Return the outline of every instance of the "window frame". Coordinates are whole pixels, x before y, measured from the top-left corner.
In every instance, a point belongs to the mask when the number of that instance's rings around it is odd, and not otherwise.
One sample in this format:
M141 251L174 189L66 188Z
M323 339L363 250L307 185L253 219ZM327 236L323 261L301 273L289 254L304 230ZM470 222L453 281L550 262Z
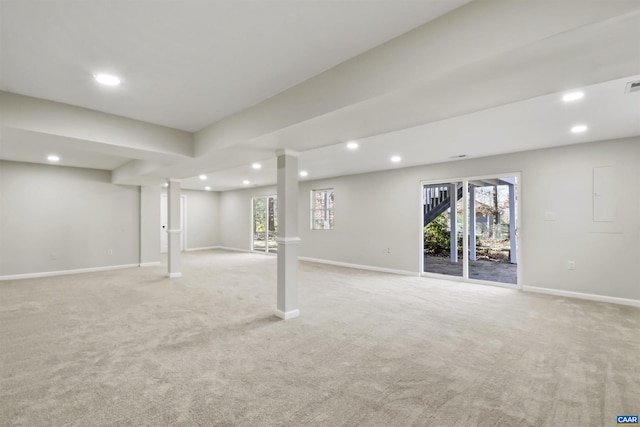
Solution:
M317 189L312 189L310 197L310 226L311 230L333 230L335 227L335 188L321 188ZM324 205L321 209L316 207L316 195L319 193L324 193ZM322 212L323 224L321 228L316 226L316 212Z

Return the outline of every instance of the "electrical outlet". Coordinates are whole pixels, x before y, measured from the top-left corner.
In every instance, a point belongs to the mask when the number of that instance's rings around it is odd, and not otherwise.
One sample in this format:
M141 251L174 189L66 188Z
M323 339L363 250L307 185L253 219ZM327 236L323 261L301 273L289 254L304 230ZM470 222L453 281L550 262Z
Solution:
M111 249L107 249L107 255L112 256L113 254L113 250Z
M391 249L389 248L387 248L386 253L389 254L391 253Z
M570 270L575 270L575 262L573 261L568 261L567 265L567 269Z

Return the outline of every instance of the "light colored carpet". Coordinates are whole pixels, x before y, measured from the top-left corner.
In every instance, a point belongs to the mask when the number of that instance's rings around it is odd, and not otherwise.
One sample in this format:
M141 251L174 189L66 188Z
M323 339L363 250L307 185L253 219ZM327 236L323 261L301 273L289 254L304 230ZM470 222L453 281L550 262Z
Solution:
M165 279L163 266L0 283L1 366L0 371L0 425L232 426L315 425L338 426L614 426L615 416L640 413L640 312L637 308L524 293L508 289L378 273L301 262L299 278L302 317L284 322L274 318L276 257L215 251L184 253L182 279Z

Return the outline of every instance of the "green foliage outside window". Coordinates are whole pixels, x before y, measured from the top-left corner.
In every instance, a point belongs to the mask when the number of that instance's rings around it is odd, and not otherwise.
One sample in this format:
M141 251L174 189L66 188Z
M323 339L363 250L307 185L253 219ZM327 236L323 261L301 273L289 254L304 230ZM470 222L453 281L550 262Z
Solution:
M450 236L450 232L448 226L448 220L446 214L443 213L436 218L424 227L424 249L426 254L433 255L448 255L451 247Z

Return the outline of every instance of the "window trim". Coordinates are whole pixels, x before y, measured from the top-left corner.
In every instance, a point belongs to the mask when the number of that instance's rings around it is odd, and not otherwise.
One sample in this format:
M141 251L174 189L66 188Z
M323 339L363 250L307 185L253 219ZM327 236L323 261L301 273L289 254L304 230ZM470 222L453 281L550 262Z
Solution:
M335 224L331 220L332 214L335 219L335 188L331 187L327 188L312 189L310 195L310 226L311 230L332 230L335 228ZM325 193L325 206L320 209L315 207L316 193ZM315 223L315 212L323 212L324 224L323 228L316 228ZM330 199L329 194L333 195L333 199L334 206L330 208L329 203Z

